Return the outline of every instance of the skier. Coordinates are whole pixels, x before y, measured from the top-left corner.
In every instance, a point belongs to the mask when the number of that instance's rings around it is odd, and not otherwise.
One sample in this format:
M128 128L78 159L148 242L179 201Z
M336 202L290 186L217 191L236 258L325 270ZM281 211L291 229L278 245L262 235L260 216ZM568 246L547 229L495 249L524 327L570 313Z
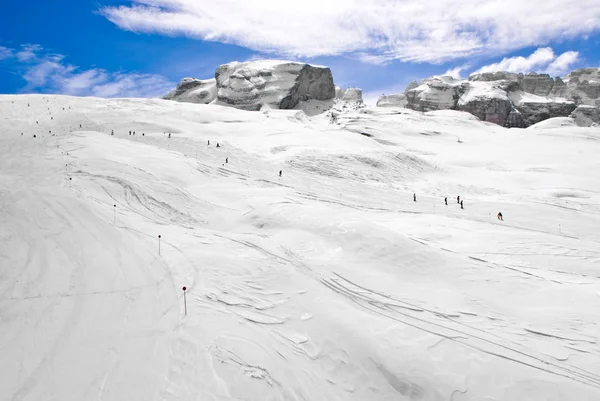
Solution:
M208 140L207 143L208 147L210 144L210 140Z
M80 128L82 128L82 125L80 123Z
M457 203L460 203L460 196L457 196Z
M168 138L171 138L171 133L169 133L168 136Z
M416 196L416 194L413 194L413 201L416 202L417 201Z
M129 131L129 135L131 135L132 131L130 129Z
M461 199L460 203L461 209L464 209L463 205L463 201Z
M34 133L33 138L36 138L36 135Z
M145 133L143 133L142 136L145 136Z
M445 205L448 205L447 201L447 197L445 197L444 202L445 200Z
M111 130L111 136L114 135L114 130Z
M283 176L282 175L282 170L280 170L279 173L279 177Z
M501 212L499 212L497 216L498 220L504 221L503 220L503 216Z
M226 158L226 163L228 163L228 158Z
M218 142L216 146L218 149L220 146Z

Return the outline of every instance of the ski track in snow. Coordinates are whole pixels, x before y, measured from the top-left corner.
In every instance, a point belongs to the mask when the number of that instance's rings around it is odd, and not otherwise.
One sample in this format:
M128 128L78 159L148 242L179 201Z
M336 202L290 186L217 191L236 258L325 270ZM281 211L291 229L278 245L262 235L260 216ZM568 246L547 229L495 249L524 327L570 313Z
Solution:
M372 108L340 115L334 125L324 115L298 119L295 111L246 112L224 107L142 99L107 100L46 95L0 96L0 310L0 400L455 400L600 400L600 206L600 149L598 128L506 129L476 121L459 112L420 113L406 110ZM182 289L185 284L188 314L184 314ZM455 201L458 194L466 202L463 211ZM506 221L495 219L501 210Z

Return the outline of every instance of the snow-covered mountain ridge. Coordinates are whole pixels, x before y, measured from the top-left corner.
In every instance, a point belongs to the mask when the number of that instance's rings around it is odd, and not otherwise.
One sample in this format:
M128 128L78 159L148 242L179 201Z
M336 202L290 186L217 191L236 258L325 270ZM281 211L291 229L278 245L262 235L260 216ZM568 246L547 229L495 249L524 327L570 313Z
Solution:
M600 69L590 68L573 71L562 78L553 78L546 74L529 73L523 74L500 72L473 74L465 81L446 76L436 76L425 79L418 83L412 82L403 94L382 96L377 103L380 107L404 107L424 112L443 109L466 111L476 116L481 120L507 127L527 127L552 117L571 117L579 125L588 126L600 124Z

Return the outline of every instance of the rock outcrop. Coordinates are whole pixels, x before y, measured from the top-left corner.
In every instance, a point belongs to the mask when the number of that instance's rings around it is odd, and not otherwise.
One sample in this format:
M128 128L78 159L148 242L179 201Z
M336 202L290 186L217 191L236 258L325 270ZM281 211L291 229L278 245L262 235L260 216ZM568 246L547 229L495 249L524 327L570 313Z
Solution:
M336 86L335 89L335 97L340 100L345 102L352 103L358 103L363 104L362 91L360 88L352 88L342 89Z
M376 104L377 107L400 107L404 108L407 103L407 99L405 94L393 94L389 95L384 95L379 98Z
M547 74L498 72L472 74L468 80L459 80L446 76L437 76L425 79L418 84L412 81L403 94L383 96L377 102L378 107L387 107L397 105L423 112L446 109L465 111L477 116L480 120L508 127L527 127L549 118L571 116L579 119L579 124L595 124L596 113L600 113L600 68L593 68L574 71L563 78L553 78ZM574 112L578 105L594 106L590 109L582 108Z
M586 105L580 105L571 113L570 117L574 119L575 122L578 126L587 127L600 125L600 111L597 107Z
M215 76L217 87L217 104L226 105L246 110L260 110L263 105L278 109L294 109L301 101L316 100L329 100L335 98L335 87L330 69L325 67L317 67L306 64L286 61L261 60L250 62L235 62L223 65L217 68Z
M183 78L174 90L168 93L163 99L194 103L207 104L213 102L217 96L216 79L201 80L194 78Z
M406 107L415 110L424 112L437 110L450 109L456 109L458 101L462 93L464 93L463 82L447 76L439 77L437 76L423 80L419 86L406 90L405 93L407 101Z

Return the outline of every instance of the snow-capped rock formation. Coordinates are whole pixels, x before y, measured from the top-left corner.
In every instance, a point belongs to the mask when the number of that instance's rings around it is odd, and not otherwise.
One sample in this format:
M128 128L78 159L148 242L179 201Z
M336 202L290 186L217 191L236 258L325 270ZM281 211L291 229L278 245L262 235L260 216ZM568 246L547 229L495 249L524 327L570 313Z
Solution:
M571 113L570 117L574 119L575 123L579 126L588 127L596 125L600 125L600 111L597 107L586 105L580 105Z
M384 95L379 98L376 104L377 107L405 107L407 103L406 94L392 94L390 95Z
M183 78L174 90L168 93L163 99L194 103L207 104L213 102L217 96L216 79L212 79L202 80L194 78Z
M263 105L278 109L294 109L301 101L318 100L332 100L335 96L335 87L330 69L296 62L271 60L261 60L249 62L234 62L222 65L217 68L215 76L217 87L217 104L226 105L246 110L260 110Z
M403 95L397 95L381 97L377 103L379 107L392 106L394 102L401 107L404 102L406 108L424 112L445 109L465 111L477 116L481 120L507 127L527 127L549 118L571 116L578 105L593 106L592 109L584 108L573 114L573 118L578 117L579 125L594 123L600 104L600 69L593 68L574 71L563 78L553 78L546 74L497 72L474 74L467 80L457 80L448 76L436 76L425 79L419 84L412 82Z
M406 107L414 110L423 112L446 109L456 109L457 103L462 93L464 93L463 82L448 76L436 76L422 80L420 85L411 89L407 88L405 92L407 103Z
M522 116L525 126L529 126L553 117L567 117L575 110L576 106L574 102L563 98L551 98L537 95L522 91L509 92L509 97Z
M335 89L335 97L345 102L354 103L363 103L362 92L361 88L352 88L342 89L336 86Z

